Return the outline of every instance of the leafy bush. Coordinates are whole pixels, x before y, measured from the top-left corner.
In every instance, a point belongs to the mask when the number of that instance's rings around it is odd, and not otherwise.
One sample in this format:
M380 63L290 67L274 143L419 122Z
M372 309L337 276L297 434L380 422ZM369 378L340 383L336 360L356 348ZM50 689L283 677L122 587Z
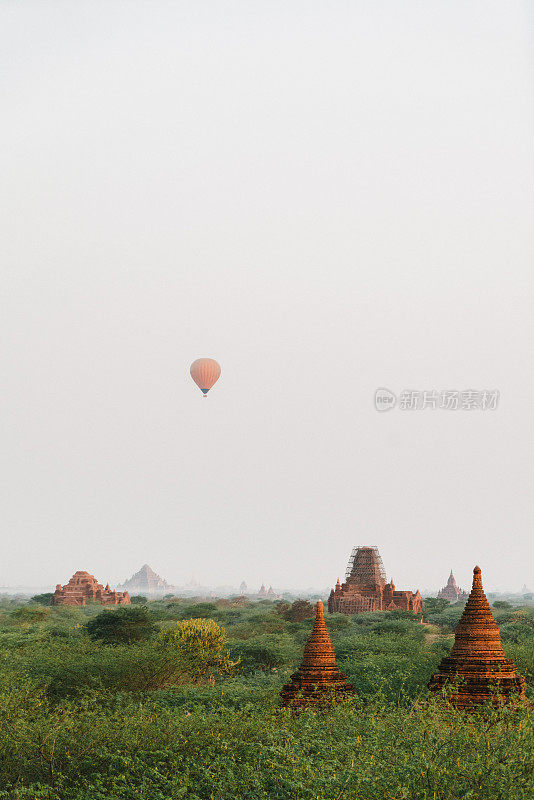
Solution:
M440 612L426 614L425 617L426 621L439 626L448 632L454 632L463 613L465 606L464 604L449 604L447 608Z
M240 671L249 672L256 670L271 670L286 665L295 663L301 654L295 646L294 640L288 635L263 634L245 641L235 640L229 642L229 650L231 658L239 661Z
M315 617L316 611L315 606L310 603L309 601L298 599L290 605L285 603L278 606L277 611L287 620L293 622L300 622Z
M135 648L125 645L96 645L85 638L76 643L59 638L53 644L27 662L27 671L31 679L45 690L49 698L54 702L85 696L88 692L103 689L114 692L125 691L144 691L164 685L156 677L159 663L153 646L140 643Z
M437 642L429 647L425 645L424 638L404 632L402 636L372 632L361 635L342 637L336 644L337 659L341 669L346 673L356 689L358 697L363 700L374 696L378 690L389 700L407 702L422 693L426 694L426 685L442 658L450 652L450 642Z
M31 599L32 602L37 603L44 606L52 606L53 593L43 593L41 594L34 595Z
M87 623L86 628L88 634L91 639L109 644L129 644L150 639L154 633L156 628L151 612L144 606L121 606L115 610L103 611Z
M18 608L11 613L11 618L18 623L29 624L39 622L45 619L50 613L49 609L38 606L23 606Z
M25 658L24 665L26 673L35 684L43 688L52 701L57 702L67 699L79 699L91 692L104 689L115 694L121 692L145 692L193 683L199 683L212 680L215 675L229 672L233 666L219 642L208 641L210 637L201 634L196 641L191 636L177 640L167 637L138 643L134 646L117 644L111 645L95 643L84 636L77 640L56 639L39 649L35 648L30 657Z
M199 603L182 606L180 603L180 617L185 620L190 619L211 618L217 611L217 607L215 603L205 602L203 603Z
M329 633L333 635L346 632L351 623L350 619L347 615L340 613L335 613L331 614L325 614L326 623Z
M441 598L433 598L429 597L424 599L423 604L423 610L425 615L439 613L447 608L450 604L448 600Z
M159 636L159 643L162 655L169 671L169 679L173 674L180 678L185 672L188 677L194 680L213 679L214 675L229 672L234 665L231 661L228 652L225 648L226 643L224 630L211 619L191 619L176 622L174 626L161 632Z

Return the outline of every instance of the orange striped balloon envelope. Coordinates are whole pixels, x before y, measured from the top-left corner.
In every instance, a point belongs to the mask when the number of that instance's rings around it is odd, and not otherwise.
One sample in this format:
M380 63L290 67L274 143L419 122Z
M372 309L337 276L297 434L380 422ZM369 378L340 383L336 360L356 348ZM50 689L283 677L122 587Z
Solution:
M194 381L206 397L208 392L213 386L219 378L221 373L221 368L216 360L209 358L201 358L196 360L191 364L190 373Z

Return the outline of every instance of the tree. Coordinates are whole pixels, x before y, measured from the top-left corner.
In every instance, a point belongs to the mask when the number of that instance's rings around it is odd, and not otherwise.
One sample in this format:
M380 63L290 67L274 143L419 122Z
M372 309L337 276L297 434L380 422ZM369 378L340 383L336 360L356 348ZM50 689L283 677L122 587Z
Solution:
M138 605L145 605L148 601L147 597L142 595L134 595L130 597L131 604Z
M182 620L189 619L210 618L212 615L217 613L217 606L212 602L201 602L183 606L181 613Z
M161 632L159 636L159 642L163 658L167 666L168 675L170 680L173 671L176 678L187 678L197 681L208 679L212 680L214 675L230 672L234 664L230 659L228 651L226 650L225 631L211 619L190 619L178 621L171 627Z
M282 617L286 618L286 616L289 612L291 608L291 604L287 602L279 602L275 604L276 612L282 616Z
M51 612L48 608L44 608L40 606L23 606L12 612L11 617L19 623L28 623L32 624L41 621L47 617Z
M153 636L156 626L150 611L144 606L124 606L112 611L103 611L87 623L86 630L91 639L108 644L129 644L148 640Z
M52 604L53 593L44 593L35 595L31 599L31 601L39 604L45 606L51 606Z
M272 670L287 664L295 663L301 654L292 637L286 634L263 634L244 641L240 640L231 640L231 656L238 659L241 671L248 672L256 670Z
M429 597L424 599L424 603L423 608L425 613L430 614L439 613L449 606L450 604L448 600L441 598L431 598Z
M299 599L295 601L289 606L281 611L283 618L292 622L301 622L307 619L315 617L316 609L309 601Z

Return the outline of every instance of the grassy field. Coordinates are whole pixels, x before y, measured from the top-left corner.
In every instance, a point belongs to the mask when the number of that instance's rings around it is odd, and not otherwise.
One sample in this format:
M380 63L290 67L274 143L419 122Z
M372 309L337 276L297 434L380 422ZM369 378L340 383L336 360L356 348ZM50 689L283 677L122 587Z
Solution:
M331 800L419 799L530 800L534 797L534 716L529 707L464 715L428 696L426 682L452 644L452 633L463 608L428 602L425 626L399 612L326 617L340 665L356 688L355 698L328 711L294 715L278 708L278 692L300 659L313 619L310 604L250 603L242 600L196 603L172 599L136 604L124 617L115 609L102 613L102 607L64 608L4 598L0 608L0 797L56 800L175 799L205 800L277 798ZM530 699L534 680L534 609L502 605L495 609L506 651L527 678Z

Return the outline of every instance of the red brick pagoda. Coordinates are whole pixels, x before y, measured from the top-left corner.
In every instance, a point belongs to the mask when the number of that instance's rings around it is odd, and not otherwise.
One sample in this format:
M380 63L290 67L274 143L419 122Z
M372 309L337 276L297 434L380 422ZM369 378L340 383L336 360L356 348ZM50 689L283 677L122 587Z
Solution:
M130 598L128 592L119 592L111 590L108 583L105 587L98 583L95 577L84 571L77 571L65 586L57 585L52 600L52 605L84 605L88 602L97 602L103 604L121 605L130 603Z
M347 680L347 678L339 669L336 661L334 648L326 627L323 610L323 604L320 600L317 604L316 617L312 631L304 650L303 662L297 671L291 676L290 683L284 685L281 691L282 705L293 708L299 708L304 706L322 704L345 698L356 690Z
M386 583L384 567L377 547L365 546L354 548L347 568L345 581L342 585L338 579L336 586L331 591L328 601L328 609L330 613L338 612L350 615L351 614L374 611L404 610L422 614L422 599L418 589L417 592L396 590L393 581Z
M458 709L465 709L484 702L491 698L495 702L507 702L514 693L521 699L525 699L525 680L517 672L514 662L506 658L501 643L499 629L483 590L480 567L476 566L474 570L473 586L462 616L455 632L455 641L449 657L443 659L436 674L432 676L429 686L432 691L440 691L450 680L459 679L458 692L452 695L451 701Z

